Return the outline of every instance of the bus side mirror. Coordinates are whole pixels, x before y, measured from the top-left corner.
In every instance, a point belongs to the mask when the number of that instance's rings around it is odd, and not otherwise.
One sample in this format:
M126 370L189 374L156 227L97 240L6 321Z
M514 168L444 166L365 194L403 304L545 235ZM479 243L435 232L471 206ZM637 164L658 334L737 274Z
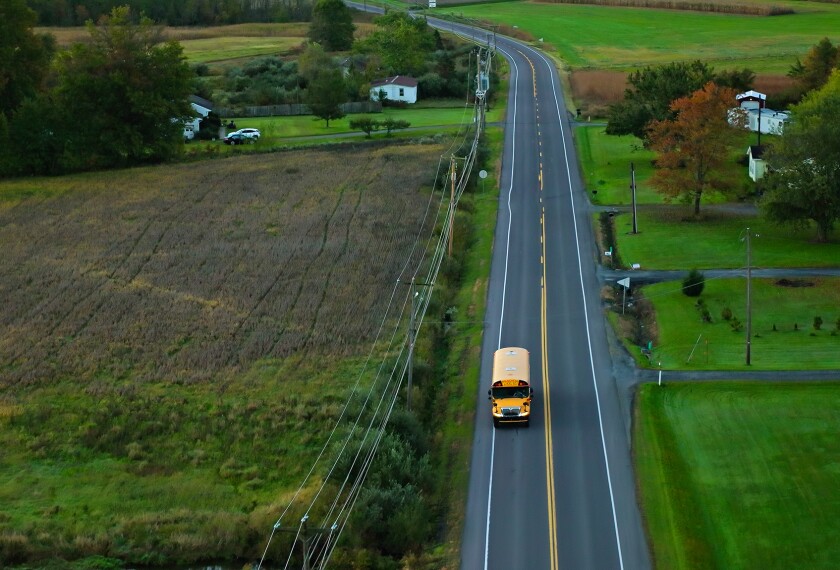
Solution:
M488 400L492 400L492 393L491 389L488 389L487 393L488 395Z

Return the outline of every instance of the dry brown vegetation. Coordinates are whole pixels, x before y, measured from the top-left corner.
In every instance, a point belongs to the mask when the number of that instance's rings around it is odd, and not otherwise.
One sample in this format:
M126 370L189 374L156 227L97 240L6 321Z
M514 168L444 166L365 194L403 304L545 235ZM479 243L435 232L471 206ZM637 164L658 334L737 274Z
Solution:
M628 86L627 79L628 73L621 71L587 70L573 70L570 75L570 81L573 99L581 110L583 116L601 117L605 115L609 106L622 100L625 90ZM791 78L781 75L757 74L753 89L771 96L782 94L794 87L794 82Z
M534 0L538 2L565 4L579 4L624 7L659 9L680 10L762 16L770 16L790 14L795 13L792 8L774 5L762 2L732 2L728 0L708 0L704 1L692 0Z
M427 198L417 188L431 184L440 151L436 145L298 151L62 178L6 182L0 186L0 286L4 299L0 315L0 388L20 383L31 385L68 378L83 382L104 378L194 382L245 369L259 358L325 352L341 357L370 342L391 290L417 233Z

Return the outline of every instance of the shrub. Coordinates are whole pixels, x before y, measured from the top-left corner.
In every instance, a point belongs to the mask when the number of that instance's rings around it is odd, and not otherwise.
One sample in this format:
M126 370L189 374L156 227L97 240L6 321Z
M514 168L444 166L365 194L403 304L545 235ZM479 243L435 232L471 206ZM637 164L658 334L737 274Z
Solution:
M724 308L721 313L721 317L726 321L729 321L733 316L732 310L728 307L724 307Z
M370 117L365 116L357 119L351 119L349 123L350 128L360 130L365 133L367 138L370 138L372 132L378 130L380 126L379 122Z
M683 292L686 296L693 297L699 297L702 293L705 283L704 275L696 269L692 269L685 278L682 283L683 287Z
M742 330L743 329L743 325L742 324L737 317L732 317L729 323L731 327L734 332L738 332Z
M823 319L819 316L815 316L813 322L813 327L816 331L820 330L823 323Z

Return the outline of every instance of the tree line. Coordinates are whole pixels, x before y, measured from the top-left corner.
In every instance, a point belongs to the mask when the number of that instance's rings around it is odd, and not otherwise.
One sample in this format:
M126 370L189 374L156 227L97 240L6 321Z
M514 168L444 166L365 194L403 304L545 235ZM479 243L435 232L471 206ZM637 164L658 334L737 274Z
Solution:
M90 20L96 21L103 16L108 16L115 7L128 6L133 14L142 14L154 21L176 26L233 24L245 22L272 22L309 21L312 8L312 0L41 0L28 0L29 7L36 13L38 26L79 26Z
M731 156L735 139L729 131L745 126L745 115L736 108L735 94L751 89L755 76L749 69L718 73L701 61L650 67L631 73L623 100L610 107L606 132L615 135L634 135L658 153L651 182L667 201L681 200L692 204L693 214L699 216L702 196L709 190L732 193L736 186L721 173L721 166ZM795 80L795 87L781 96L779 102L790 102L791 122L785 126L784 133L766 146L767 173L756 188L761 208L767 218L780 224L801 227L814 223L819 241L827 241L840 214L840 138L835 133L840 115L840 50L825 37L808 51L803 60L797 59L787 74Z

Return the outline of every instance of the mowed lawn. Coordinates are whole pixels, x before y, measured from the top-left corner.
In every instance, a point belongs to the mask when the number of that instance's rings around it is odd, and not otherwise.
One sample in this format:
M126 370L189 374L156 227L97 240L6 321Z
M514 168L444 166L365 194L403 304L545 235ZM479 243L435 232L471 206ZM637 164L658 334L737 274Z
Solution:
M840 440L836 435L840 429L840 385L833 383L722 383L643 385L637 393L634 414L633 447L643 506L657 568L672 570L835 569L840 559Z
M655 156L654 152L644 149L640 140L633 136L614 136L605 134L605 126L586 126L576 128L574 132L582 174L593 204L626 205L632 203L630 186L631 174L630 164L633 163L637 188L636 199L638 204L647 203L662 204L662 197L646 182L653 173L651 161Z
M790 5L798 12L794 15L778 16L748 16L669 10L515 2L503 2L454 7L449 12L472 18L502 23L520 28L556 48L561 58L573 68L630 69L676 61L704 60L720 68L736 68L748 66L754 71L765 73L786 73L797 57L801 57L824 36L837 43L840 26L840 5L823 3L798 3L773 2L779 5Z
M739 268L746 266L746 245L744 239L746 228L750 228L752 236L752 263L754 267L836 267L840 258L840 235L835 235L834 240L827 243L815 242L816 230L812 228L795 230L770 223L748 207L722 205L701 209L704 217L698 221L691 221L691 210L688 205L656 206L651 206L638 210L638 234L632 234L632 217L630 213L622 213L615 218L616 237L621 260L628 265L638 262L642 269Z
M802 286L783 286L775 279L752 279L752 317L751 366L745 364L746 339L745 326L747 318L746 299L746 278L738 279L708 279L701 297L711 317L712 322L704 322L696 300L681 293L681 281L669 282L643 287L644 296L652 302L656 313L658 339L654 344L653 363L661 362L663 369L710 369L723 370L746 369L782 370L803 369L840 369L840 278L803 278L789 281ZM823 319L819 331L813 328L815 317ZM730 309L733 320L727 321L723 314L725 308ZM734 319L741 323L742 327L733 327Z

